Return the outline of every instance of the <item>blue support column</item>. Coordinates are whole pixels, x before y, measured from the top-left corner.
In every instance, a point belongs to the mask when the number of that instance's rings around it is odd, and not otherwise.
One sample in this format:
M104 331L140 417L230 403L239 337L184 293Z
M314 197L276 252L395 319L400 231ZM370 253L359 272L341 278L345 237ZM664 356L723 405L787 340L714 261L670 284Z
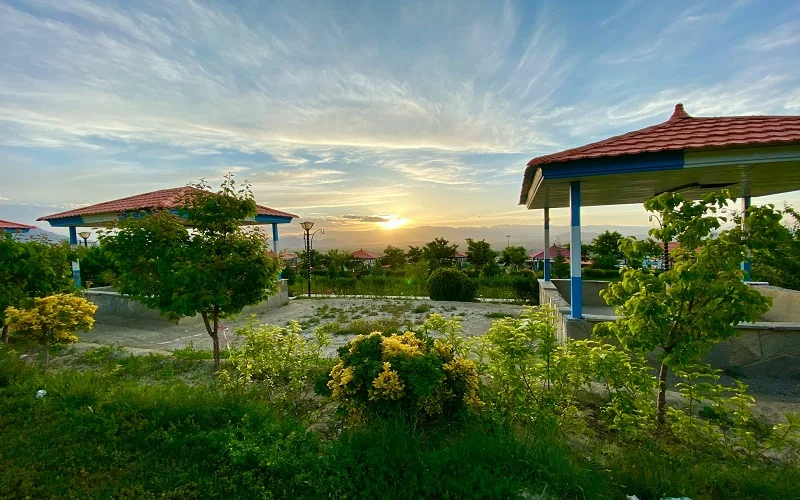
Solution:
M80 269L79 261L72 261L72 274L74 286L78 288L82 287L82 283ZM70 244L73 249L78 247L77 231L75 226L69 226L69 236Z
M283 265L282 259L280 258L279 251L279 238L278 227L277 223L272 223L273 242L274 248L275 257L279 260L281 266L281 270L279 273L279 280L281 277Z
M549 282L551 278L550 269L550 223L549 208L544 208L544 252L543 256L544 260L544 280Z
M570 213L571 227L570 250L570 268L571 284L570 288L571 304L571 318L582 318L582 292L581 269L581 234L580 211L581 206L580 185L580 181L572 181L570 184Z
M746 211L750 208L751 204L751 196L744 196L742 200L742 209L743 215L742 223L744 232L748 230L746 222ZM751 277L752 260L749 256L741 264L741 268L744 272L744 281L750 281Z

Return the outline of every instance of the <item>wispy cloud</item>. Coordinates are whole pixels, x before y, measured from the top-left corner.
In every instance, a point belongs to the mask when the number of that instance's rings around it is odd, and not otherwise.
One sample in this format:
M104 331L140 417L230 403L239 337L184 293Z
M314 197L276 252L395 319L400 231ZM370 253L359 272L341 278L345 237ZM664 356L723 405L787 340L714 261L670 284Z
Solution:
M744 44L745 48L758 51L767 51L787 47L800 43L800 22L787 22L769 31L768 33L749 38Z

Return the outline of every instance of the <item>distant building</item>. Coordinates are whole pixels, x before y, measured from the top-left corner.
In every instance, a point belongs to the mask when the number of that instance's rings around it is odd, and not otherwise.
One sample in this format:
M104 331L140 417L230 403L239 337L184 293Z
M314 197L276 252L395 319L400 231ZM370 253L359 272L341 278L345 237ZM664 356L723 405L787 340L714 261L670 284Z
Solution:
M37 228L34 226L3 220L0 220L0 228L3 232L20 234L27 233L29 230Z
M466 263L468 256L468 255L463 253L459 251L456 251L453 258L455 259L458 265L459 269L463 268L464 263Z
M544 259L545 253L544 249L539 251L535 252L528 255L527 263L533 270L544 270ZM559 255L563 256L566 262L570 262L570 250L567 248L554 245L549 248L549 258L552 263ZM581 261L581 266L587 266L591 264L592 260L588 260L584 261Z
M370 268L374 267L375 263L379 257L378 255L366 251L362 248L359 250L351 253L351 258L359 260L363 262Z

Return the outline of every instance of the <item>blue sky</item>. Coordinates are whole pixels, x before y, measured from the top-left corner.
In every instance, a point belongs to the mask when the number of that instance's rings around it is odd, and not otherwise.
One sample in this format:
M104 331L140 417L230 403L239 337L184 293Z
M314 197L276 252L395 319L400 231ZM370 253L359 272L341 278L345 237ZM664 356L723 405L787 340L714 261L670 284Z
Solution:
M227 170L251 182L258 202L320 221L324 226L352 229L381 227L379 220L396 218L407 224L461 226L540 222L541 215L516 205L525 163L531 158L666 120L678 101L693 115L800 114L800 3L769 1L474 2L191 2L182 0L121 2L0 1L0 218L29 222L44 214L151 190L183 185L204 176L215 184ZM586 224L647 224L647 218L637 206L586 209ZM794 193L761 201L800 203L800 195ZM567 215L557 210L555 224Z

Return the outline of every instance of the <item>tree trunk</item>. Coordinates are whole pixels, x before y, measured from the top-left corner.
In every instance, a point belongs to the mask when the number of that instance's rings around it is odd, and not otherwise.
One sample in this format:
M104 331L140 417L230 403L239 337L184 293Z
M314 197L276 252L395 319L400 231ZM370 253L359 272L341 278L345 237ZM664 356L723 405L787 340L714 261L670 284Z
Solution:
M2 343L7 344L9 343L9 334L8 336L9 329L8 325L4 324L2 328L2 336L1 334Z
M49 346L45 346L44 349L44 362L43 373L47 374L47 370L49 361Z
M659 428L663 427L665 422L666 402L666 396L667 380L668 368L662 361L659 374L659 382L657 404L657 423Z
M201 312L201 316L203 320L209 335L212 339L213 345L213 354L215 370L219 371L221 367L220 350L218 332L219 321L218 320L218 310L215 306L212 316L212 320L210 322L206 311ZM212 322L213 320L213 328L212 326Z

